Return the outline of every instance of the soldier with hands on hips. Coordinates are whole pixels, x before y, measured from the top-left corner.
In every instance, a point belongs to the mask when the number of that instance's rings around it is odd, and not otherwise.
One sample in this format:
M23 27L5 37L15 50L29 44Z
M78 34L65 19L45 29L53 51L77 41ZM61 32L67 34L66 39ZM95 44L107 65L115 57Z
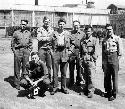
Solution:
M20 78L21 76L20 71L22 67L22 73L23 73L25 69L25 65L29 60L30 53L32 49L32 44L31 33L28 29L27 27L28 21L26 20L21 20L21 24L19 29L14 32L13 35L11 42L11 48L14 54L14 75L15 79L14 81L16 89L20 90Z

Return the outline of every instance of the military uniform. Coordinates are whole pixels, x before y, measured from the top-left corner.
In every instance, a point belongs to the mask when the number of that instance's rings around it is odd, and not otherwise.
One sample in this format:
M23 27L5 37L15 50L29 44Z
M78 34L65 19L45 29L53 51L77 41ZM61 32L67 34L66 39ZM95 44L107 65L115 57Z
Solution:
M11 47L14 54L14 72L15 80L15 84L19 89L20 84L19 86L20 82L20 69L22 66L22 71L23 73L25 69L25 65L29 60L30 52L32 48L32 44L31 35L30 31L26 30L18 30L14 32L11 43Z
M76 30L72 30L71 32L70 43L71 54L69 56L69 64L70 78L70 85L72 86L74 83L74 75L75 63L76 65L77 75L76 79L76 83L80 83L81 79L81 75L79 61L79 57L80 59L79 55L80 43L81 39L85 36L85 33L83 31L79 30L76 32L74 31Z
M51 36L54 30L52 29L54 28L48 27L47 30L43 27L45 26L38 28L37 33L38 44L38 48L39 56L42 61L46 62L47 68L48 68L49 78L51 81L51 63L52 65L51 56L51 51L50 53L51 49L51 45L52 47L51 42Z
M122 46L122 42L119 36L117 36L113 34L111 37L108 37L104 38L103 42L102 43L102 63L104 74L104 84L105 92L106 92L108 97L112 96L116 97L116 95L118 92L118 75L119 65L119 61L118 56L121 56L122 55L122 51L123 47Z
M50 88L50 81L48 77L48 71L46 66L45 63L40 60L38 60L37 63L36 63L32 61L27 62L26 67L26 69L24 73L23 74L22 81L21 79L21 84L25 89L29 89L31 86L31 85L27 79L26 81L26 76L28 76L33 82L38 80L43 77L44 77L42 82L41 80L37 85L37 87L39 87L40 88L39 93L40 94L44 94L47 89Z
M66 88L66 75L68 63L67 60L68 62L68 49L70 45L69 41L69 37L70 33L68 31L64 30L63 31L62 33L59 33L58 30L56 31L54 31L53 36L53 57L54 69L54 73L53 77L54 81L54 89L56 90L58 87L58 76L59 66L60 64L61 78L61 89L64 91Z
M93 93L94 91L94 86L92 80L92 74L95 73L95 63L97 59L98 56L99 40L91 35L89 38L90 39L83 38L81 41L81 48L80 46L81 50L81 54L83 62L82 64L84 69L84 76L83 76L85 80L85 93L88 94Z

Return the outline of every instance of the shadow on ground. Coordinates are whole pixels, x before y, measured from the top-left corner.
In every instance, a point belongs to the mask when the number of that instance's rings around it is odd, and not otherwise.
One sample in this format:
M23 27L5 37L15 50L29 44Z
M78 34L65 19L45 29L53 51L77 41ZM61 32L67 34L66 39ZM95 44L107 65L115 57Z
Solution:
M14 80L14 76L10 76L6 78L4 78L4 81L9 82L7 83L11 83L9 84L14 88L15 87Z

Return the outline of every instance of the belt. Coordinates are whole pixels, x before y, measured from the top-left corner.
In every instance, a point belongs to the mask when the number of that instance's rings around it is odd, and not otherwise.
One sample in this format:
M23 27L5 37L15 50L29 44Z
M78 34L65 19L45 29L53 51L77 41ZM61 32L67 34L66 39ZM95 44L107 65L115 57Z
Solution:
M29 47L27 46L18 46L20 47L15 47L15 50L25 48L25 49Z
M40 47L40 49L49 50L51 49L47 47Z
M108 54L116 53L118 51L116 50L106 50L105 53Z

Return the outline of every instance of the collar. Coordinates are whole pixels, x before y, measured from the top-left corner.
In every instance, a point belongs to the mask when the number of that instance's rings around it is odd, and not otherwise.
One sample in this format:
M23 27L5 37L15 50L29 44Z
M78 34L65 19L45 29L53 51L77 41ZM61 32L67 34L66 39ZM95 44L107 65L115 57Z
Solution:
M92 40L92 35L88 38L90 39L86 39L86 42L91 42Z
M76 33L75 30L72 30L72 34L81 34L81 30L79 29Z

